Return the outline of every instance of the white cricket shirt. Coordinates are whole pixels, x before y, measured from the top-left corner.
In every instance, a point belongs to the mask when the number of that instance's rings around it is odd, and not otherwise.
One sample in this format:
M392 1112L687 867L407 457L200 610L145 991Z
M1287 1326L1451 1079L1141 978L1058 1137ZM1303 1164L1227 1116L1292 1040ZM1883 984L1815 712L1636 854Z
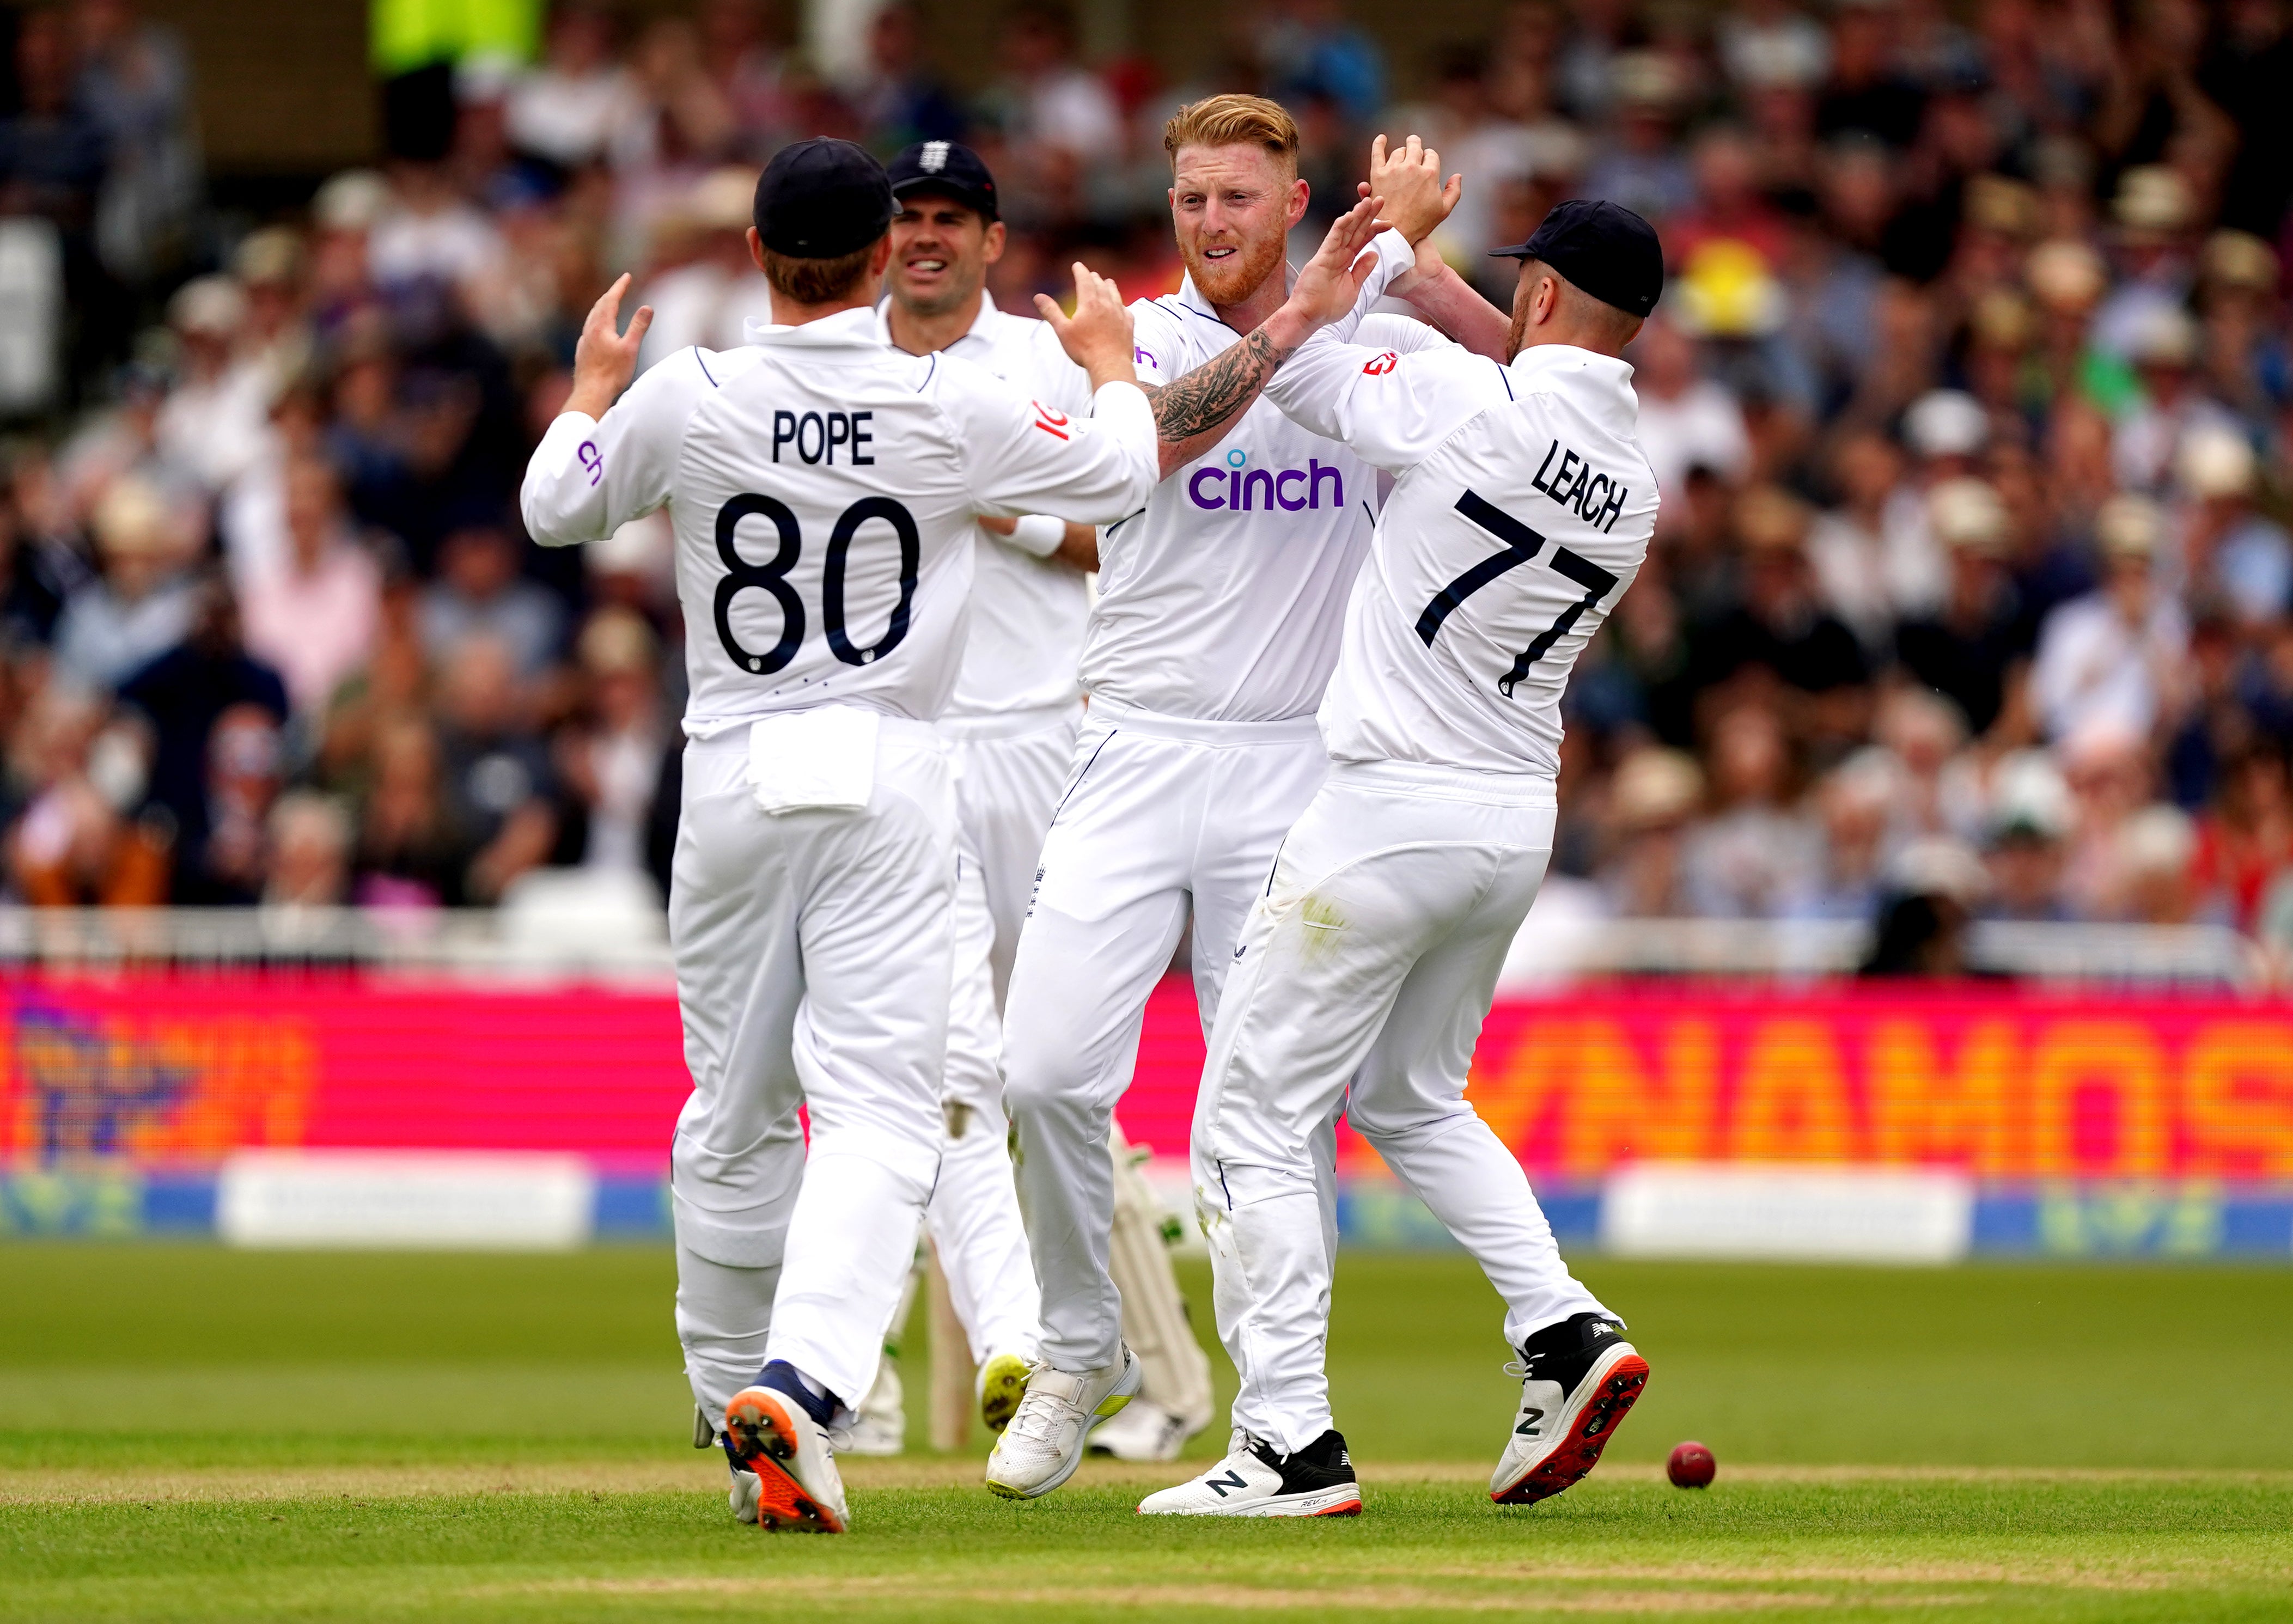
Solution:
M1163 479L1141 512L1101 536L1098 602L1092 608L1082 663L1082 685L1090 694L1163 715L1195 720L1254 722L1301 717L1317 709L1336 658L1344 602L1369 542L1376 496L1374 470L1343 443L1301 427L1261 397L1211 450ZM1187 279L1178 294L1132 304L1139 378L1164 384L1216 357L1240 339ZM1376 302L1387 283L1414 263L1414 253L1399 233L1386 231L1373 245L1380 258L1357 309ZM1390 320L1395 348L1446 342L1422 324Z
M964 731L993 731L999 719L1020 724L1046 712L1074 707L1082 694L1078 669L1090 601L1084 574L1069 564L1033 553L1009 539L975 526L975 569L970 623L955 689L942 718L978 724ZM968 331L944 351L982 368L1036 400L1074 417L1090 412L1091 392L1086 373L1067 358L1048 322L1001 312L984 289L978 316ZM887 301L878 306L879 336L891 344Z
M1330 755L1338 762L1407 762L1495 773L1558 774L1563 694L1571 666L1633 580L1650 543L1658 504L1656 482L1635 437L1637 406L1626 362L1568 345L1525 349L1508 368L1454 347L1410 356L1347 342L1351 317L1313 338L1273 378L1266 394L1309 429L1343 439L1371 463L1398 475L1346 613L1343 645L1319 718Z
M1157 473L1155 428L1144 394L1125 384L1098 391L1090 419L1039 403L960 357L910 357L880 343L872 310L856 309L798 327L749 326L749 344L731 351L685 351L647 370L600 421L572 412L555 419L529 463L520 505L529 532L542 545L564 545L603 537L666 503L672 522L690 687L685 728L702 738L766 715L840 702L928 721L937 718L955 683L968 617L976 515L1063 512L1088 523L1120 517L1143 503Z

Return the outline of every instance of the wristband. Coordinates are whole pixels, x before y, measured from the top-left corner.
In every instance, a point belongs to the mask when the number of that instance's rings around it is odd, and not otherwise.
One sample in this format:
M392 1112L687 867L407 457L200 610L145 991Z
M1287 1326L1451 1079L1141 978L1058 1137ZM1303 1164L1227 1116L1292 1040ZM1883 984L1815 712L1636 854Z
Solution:
M1017 518L1013 533L1007 539L1013 545L1038 558L1049 558L1057 552L1065 539L1066 525L1065 521L1049 515L1030 514Z

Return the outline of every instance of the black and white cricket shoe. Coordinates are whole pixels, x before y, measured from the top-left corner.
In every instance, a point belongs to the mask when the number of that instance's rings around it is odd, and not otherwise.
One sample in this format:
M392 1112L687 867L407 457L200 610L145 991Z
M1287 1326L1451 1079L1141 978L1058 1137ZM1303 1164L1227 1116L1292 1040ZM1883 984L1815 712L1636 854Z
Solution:
M1610 1437L1646 1386L1649 1367L1623 1335L1623 1326L1602 1313L1584 1313L1539 1331L1522 1345L1519 1362L1507 1364L1507 1373L1522 1377L1522 1397L1511 1435L1491 1480L1491 1499L1500 1504L1528 1504L1560 1493L1592 1472Z
M1362 1506L1359 1490L1342 1435L1327 1430L1309 1446L1285 1457L1244 1430L1235 1430L1228 1456L1200 1477L1146 1497L1137 1508L1143 1515L1259 1517L1299 1517L1359 1515Z

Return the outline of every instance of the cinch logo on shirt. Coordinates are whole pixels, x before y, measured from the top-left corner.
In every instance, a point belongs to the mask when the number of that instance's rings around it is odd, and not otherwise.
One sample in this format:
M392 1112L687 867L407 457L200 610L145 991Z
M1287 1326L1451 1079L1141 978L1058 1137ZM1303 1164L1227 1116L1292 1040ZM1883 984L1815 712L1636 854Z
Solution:
M1227 453L1227 467L1207 466L1197 470L1187 482L1188 494L1195 505L1203 509L1242 512L1280 509L1292 512L1321 508L1326 489L1331 506L1342 509L1346 502L1341 469L1309 458L1308 470L1246 468L1248 454L1236 448Z
M1375 357L1364 366L1363 371L1365 376L1379 376L1390 374L1398 367L1398 353L1389 350Z

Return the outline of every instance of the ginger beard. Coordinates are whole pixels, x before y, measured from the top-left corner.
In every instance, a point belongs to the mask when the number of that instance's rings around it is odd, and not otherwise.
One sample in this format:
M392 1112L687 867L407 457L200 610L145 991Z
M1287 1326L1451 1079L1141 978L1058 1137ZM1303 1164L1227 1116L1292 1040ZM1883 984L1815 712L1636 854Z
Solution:
M1233 146L1212 149L1185 148L1179 153L1171 195L1176 242L1194 287L1214 306L1238 305L1284 269L1288 231L1303 213L1306 190L1286 166L1257 146Z

